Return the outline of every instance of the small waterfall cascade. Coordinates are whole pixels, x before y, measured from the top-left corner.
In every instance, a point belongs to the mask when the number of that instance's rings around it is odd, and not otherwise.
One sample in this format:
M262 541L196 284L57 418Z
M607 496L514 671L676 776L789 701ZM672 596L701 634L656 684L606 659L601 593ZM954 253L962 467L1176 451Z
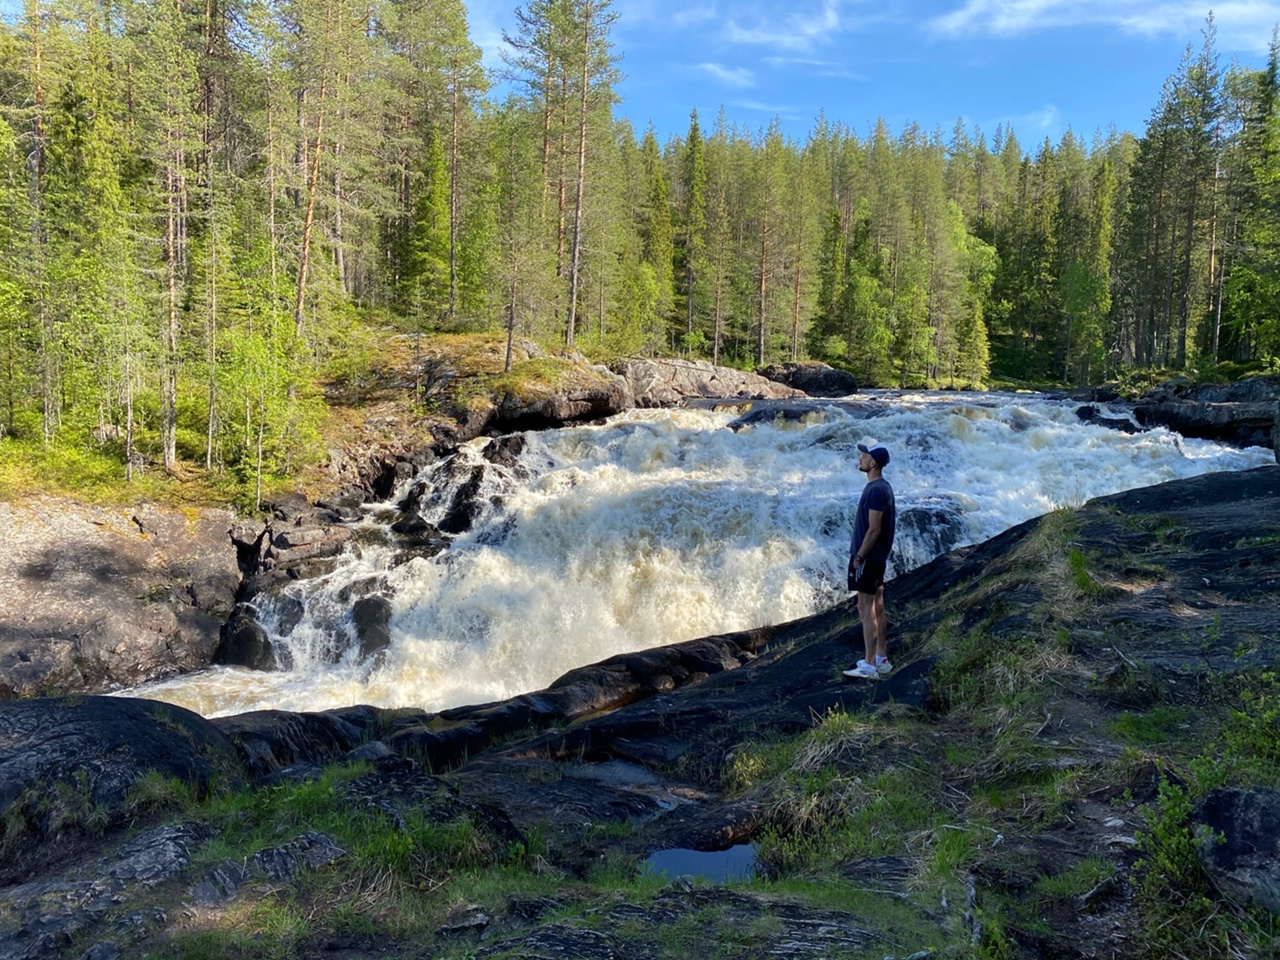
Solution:
M864 479L857 471L857 443L883 442L893 455L885 474L896 490L900 525L889 575L904 572L958 545L979 542L1029 518L1101 495L1213 471L1242 470L1272 462L1272 452L1188 439L1163 429L1130 434L1079 420L1074 403L1029 394L876 394L745 417L714 410L631 411L600 423L473 442L404 483L387 503L369 504L344 555L258 605L258 616L286 668L272 673L220 667L128 692L178 703L210 716L267 708L315 710L357 703L437 709L504 698L543 687L573 667L636 649L789 620L816 612L846 597L844 582L853 514ZM1098 411L1108 419L1129 417L1120 405Z

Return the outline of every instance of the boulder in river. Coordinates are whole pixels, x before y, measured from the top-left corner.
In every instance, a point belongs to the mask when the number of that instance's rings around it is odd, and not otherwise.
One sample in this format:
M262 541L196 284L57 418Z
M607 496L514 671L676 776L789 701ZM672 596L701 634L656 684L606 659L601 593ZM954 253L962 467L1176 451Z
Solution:
M858 391L857 379L851 374L817 361L773 363L756 371L765 378L802 391L809 396L820 397L842 397Z

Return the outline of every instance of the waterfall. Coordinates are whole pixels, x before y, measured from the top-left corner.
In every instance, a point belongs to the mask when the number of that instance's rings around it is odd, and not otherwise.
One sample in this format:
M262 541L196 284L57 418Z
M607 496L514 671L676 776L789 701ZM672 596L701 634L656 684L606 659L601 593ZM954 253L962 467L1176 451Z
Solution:
M878 394L847 402L815 402L752 418L715 410L632 411L602 423L522 435L522 443L477 440L403 484L387 504L368 504L354 542L329 573L293 583L258 614L290 668L271 674L224 667L129 691L216 715L270 707L313 710L357 703L436 709L503 698L545 686L568 670L621 652L784 621L814 613L842 599L852 516L864 479L857 471L857 443L883 442L893 455L885 474L895 488L900 516L891 577L958 545L981 541L1033 516L1110 493L1213 471L1241 470L1271 462L1270 450L1232 448L1159 429L1132 435L1079 421L1074 403L1029 394ZM351 610L368 596L383 598L390 643L377 656L362 656ZM408 549L389 526L406 518L395 504L408 505L413 520L458 531L440 552ZM1129 412L1118 405L1102 415L1123 419Z

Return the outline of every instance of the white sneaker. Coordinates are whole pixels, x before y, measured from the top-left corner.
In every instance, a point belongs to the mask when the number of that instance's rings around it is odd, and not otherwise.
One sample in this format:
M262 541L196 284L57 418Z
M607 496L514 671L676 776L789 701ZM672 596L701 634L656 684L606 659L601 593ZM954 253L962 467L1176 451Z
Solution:
M880 675L886 675L892 671L893 666L887 657L876 657L875 663L875 667Z
M876 667L864 660L859 660L855 667L842 671L842 675L846 677L853 678L878 679L880 674Z

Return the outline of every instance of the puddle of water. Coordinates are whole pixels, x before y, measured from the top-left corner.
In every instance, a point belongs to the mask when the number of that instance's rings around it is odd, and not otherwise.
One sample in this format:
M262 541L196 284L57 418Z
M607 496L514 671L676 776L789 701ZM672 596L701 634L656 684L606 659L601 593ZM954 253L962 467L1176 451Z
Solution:
M715 883L749 880L755 876L755 844L738 844L726 850L706 852L680 848L656 851L645 860L641 867L643 873L671 878L686 876Z

